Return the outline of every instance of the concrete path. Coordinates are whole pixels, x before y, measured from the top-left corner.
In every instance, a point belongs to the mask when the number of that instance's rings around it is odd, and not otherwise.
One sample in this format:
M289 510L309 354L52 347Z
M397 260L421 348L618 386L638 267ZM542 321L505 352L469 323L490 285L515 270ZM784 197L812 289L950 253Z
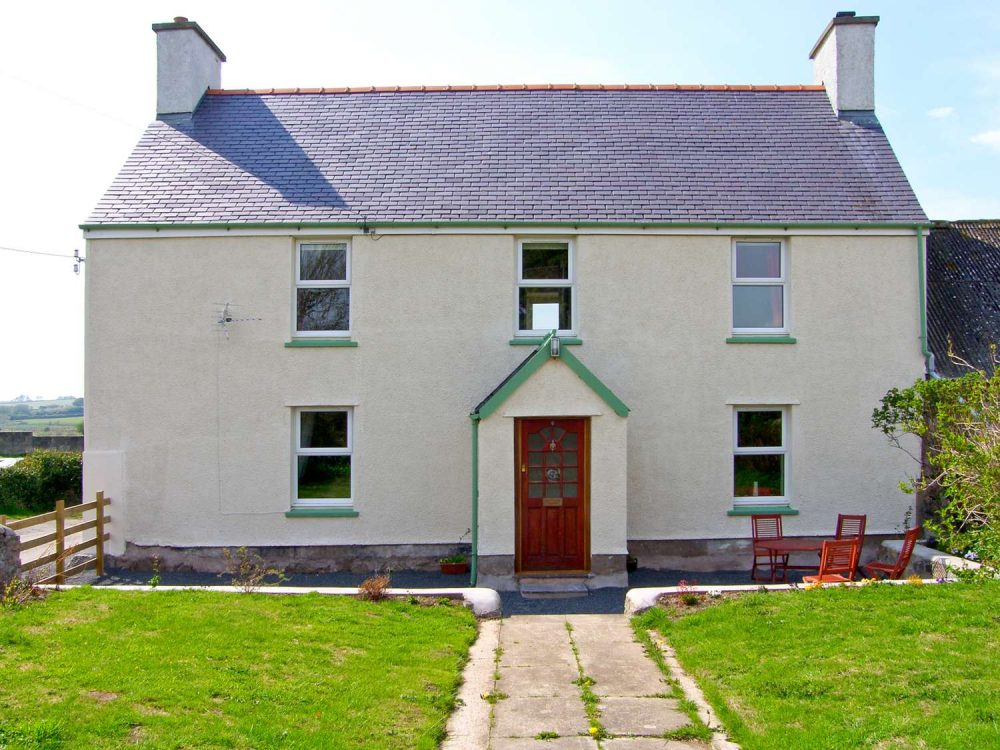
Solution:
M444 750L519 750L526 748L609 750L688 750L708 747L706 743L663 739L665 734L692 724L690 717L679 709L674 690L637 641L627 618L622 615L570 615L517 616L483 624L480 636L472 650L459 697L459 706L449 723Z

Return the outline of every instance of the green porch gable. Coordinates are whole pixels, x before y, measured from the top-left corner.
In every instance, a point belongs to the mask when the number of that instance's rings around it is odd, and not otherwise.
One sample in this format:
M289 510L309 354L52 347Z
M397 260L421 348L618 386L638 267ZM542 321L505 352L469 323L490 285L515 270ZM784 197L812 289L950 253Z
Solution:
M567 348L561 345L553 350L553 340L557 341L556 331L552 331L542 339L535 350L523 361L484 399L471 412L470 417L476 422L489 416L550 359L560 359L596 394L619 416L626 417L630 411L629 407Z

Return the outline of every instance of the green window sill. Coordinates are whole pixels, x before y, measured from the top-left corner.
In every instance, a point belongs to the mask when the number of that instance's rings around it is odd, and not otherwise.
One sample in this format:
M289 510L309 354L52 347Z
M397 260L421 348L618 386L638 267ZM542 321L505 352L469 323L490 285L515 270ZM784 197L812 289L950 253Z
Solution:
M757 506L736 506L727 512L727 516L747 516L759 514L799 515L799 510L786 506L774 506L761 505Z
M766 335L747 335L743 336L733 336L726 339L726 344L795 344L797 340L793 337L785 335L768 336Z
M545 337L518 337L509 340L509 345L514 346L537 346L542 343ZM582 339L575 337L559 337L559 340L562 345L572 346L583 345Z
M286 512L285 516L290 518L325 517L358 517L359 513L352 508L348 507L315 508L293 508Z
M348 339L295 339L284 343L285 348L307 348L330 347L358 347L358 342Z

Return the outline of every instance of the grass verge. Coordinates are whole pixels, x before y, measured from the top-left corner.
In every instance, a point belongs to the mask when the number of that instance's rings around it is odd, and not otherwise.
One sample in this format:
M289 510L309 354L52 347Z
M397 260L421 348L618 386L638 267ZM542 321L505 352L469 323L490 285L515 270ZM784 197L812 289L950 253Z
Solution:
M746 750L874 748L889 750L908 748L939 748L943 750L996 747L1000 729L1000 641L1000 584L937 586L877 586L752 594L724 600L692 614L672 605L652 609L637 619L637 627L659 629L673 646L684 668L695 677L732 736Z
M367 603L343 597L187 592L130 593L82 588L59 593L0 618L0 747L39 749L144 747L391 748L437 748L454 702L462 667L477 630L472 614L460 605L430 606L394 601Z

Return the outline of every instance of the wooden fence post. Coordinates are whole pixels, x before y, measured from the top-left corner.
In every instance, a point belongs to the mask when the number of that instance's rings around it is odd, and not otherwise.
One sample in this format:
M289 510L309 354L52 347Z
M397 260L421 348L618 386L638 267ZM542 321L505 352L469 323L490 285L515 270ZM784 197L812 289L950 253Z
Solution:
M104 575L104 512L105 500L103 491L96 492L96 532L97 536L95 573L100 577Z
M56 566L55 583L58 585L64 583L65 559L64 561L65 543L65 501L59 498L56 502L55 514L56 512L56 529L55 552L56 556L55 565Z

